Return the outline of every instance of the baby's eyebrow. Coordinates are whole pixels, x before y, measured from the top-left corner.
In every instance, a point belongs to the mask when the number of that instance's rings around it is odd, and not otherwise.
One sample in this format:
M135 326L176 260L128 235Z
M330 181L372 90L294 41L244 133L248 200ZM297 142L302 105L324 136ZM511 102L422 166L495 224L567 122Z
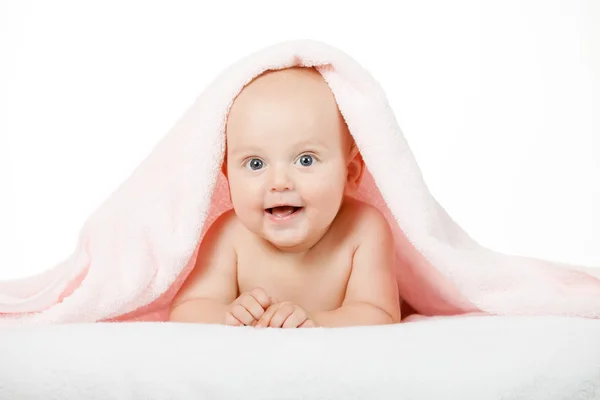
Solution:
M307 140L296 143L295 148L299 150L303 149L316 150L322 150L326 149L326 146L318 140Z
M232 149L231 147L229 148L230 154L231 156L248 155L253 154L257 154L261 152L261 149L258 148L253 146L239 146L241 147L236 147Z

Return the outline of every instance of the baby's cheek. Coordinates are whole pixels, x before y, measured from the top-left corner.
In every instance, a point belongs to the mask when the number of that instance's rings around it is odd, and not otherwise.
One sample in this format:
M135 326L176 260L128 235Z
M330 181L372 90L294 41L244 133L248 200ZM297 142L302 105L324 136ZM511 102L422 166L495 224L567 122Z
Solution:
M256 207L262 205L262 198L257 187L247 182L241 181L234 181L230 183L230 190L233 204L236 209L243 210L248 210Z
M328 174L323 174L319 180L318 179L318 184L314 185L314 190L322 197L328 197L334 199L341 197L343 193L345 184L345 180L341 172L342 171L334 170L327 173Z
M336 214L342 197L343 191L343 187L336 187L335 182L328 185L323 185L312 189L311 192L312 206L320 210L324 217L329 214Z

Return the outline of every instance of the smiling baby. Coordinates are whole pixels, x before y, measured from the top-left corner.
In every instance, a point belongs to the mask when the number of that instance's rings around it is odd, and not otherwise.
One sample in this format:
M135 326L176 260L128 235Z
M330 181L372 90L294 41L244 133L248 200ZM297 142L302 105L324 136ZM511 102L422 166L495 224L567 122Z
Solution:
M264 73L245 86L232 105L226 126L226 152L223 171L227 179L233 209L220 216L209 228L200 246L196 265L172 302L170 321L287 328L304 327L332 327L399 323L400 311L398 291L393 266L394 250L392 233L386 220L377 209L352 197L361 180L364 164L330 89L320 73L312 68L289 68Z

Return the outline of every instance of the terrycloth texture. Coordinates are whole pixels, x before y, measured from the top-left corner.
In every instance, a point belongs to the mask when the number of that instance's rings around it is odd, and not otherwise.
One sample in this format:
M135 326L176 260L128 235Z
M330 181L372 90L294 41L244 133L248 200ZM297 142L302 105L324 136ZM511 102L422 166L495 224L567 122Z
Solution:
M226 184L220 170L224 148L224 130L230 105L244 85L266 70L298 66L315 66L328 83L368 168L358 197L378 206L387 217L394 231L397 256L395 262L401 295L421 315L444 315L477 312L504 315L538 315L547 314L600 318L600 270L500 254L484 248L470 238L446 213L430 193L382 90L373 77L348 55L323 43L311 41L291 41L272 46L250 55L224 71L205 91L137 169L84 223L76 250L66 261L39 276L0 284L0 321L0 325L23 323L39 324L112 320L165 320L171 300L194 264L197 248L203 233L216 216L230 207Z
M221 399L269 400L302 399L429 400L433 399L488 400L557 400L598 399L600 395L600 320L559 317L447 317L424 322L373 327L297 329L292 330L240 328L213 325L164 323L82 324L0 329L0 399L57 399L66 400L145 399Z

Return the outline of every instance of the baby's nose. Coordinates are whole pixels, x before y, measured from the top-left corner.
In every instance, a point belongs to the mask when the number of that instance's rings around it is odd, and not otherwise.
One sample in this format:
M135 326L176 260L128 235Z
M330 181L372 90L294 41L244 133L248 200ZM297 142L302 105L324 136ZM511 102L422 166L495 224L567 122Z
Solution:
M272 178L271 185L271 191L287 191L295 189L293 183L286 169L281 169L275 171Z

